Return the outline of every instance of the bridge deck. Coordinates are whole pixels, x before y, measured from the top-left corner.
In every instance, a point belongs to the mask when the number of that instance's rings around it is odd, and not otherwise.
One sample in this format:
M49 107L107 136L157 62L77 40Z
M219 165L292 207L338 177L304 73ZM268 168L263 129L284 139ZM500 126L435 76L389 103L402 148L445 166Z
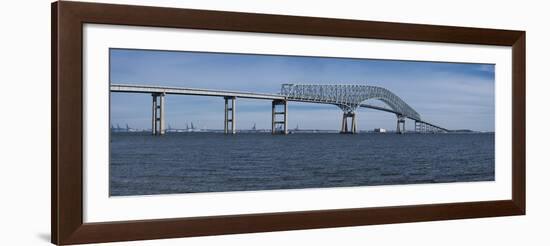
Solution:
M287 98L281 95L275 94L259 93L249 92L233 91L223 90L203 89L195 88L173 87L160 86L138 85L111 84L110 89L113 92L141 93L162 93L169 94L190 95L205 96L228 97L250 98L253 99L280 100L284 100Z

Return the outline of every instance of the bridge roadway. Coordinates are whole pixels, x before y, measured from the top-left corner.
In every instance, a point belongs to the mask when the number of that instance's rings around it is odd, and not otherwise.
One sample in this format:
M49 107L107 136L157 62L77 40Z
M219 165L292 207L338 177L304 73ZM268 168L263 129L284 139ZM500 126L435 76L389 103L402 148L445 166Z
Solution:
M231 133L235 133L236 129L233 120L235 116L235 98L241 98L267 100L274 100L273 109L273 129L277 123L284 123L284 133L286 133L286 123L287 113L286 102L284 112L275 112L276 102L286 101L338 105L338 102L320 101L288 97L286 95L240 91L222 90L211 89L163 86L128 84L110 84L110 92L127 93L138 93L153 94L153 134L164 134L164 114L163 110L164 104L164 95L168 94L179 95L211 96L218 97L224 97L226 106L225 125L225 132L231 131ZM422 119L411 116L400 116L400 113L390 108L362 103L358 107L374 109L391 113L398 115L398 118L408 118L415 121L415 130L424 129L429 129L434 132L448 132L449 130L431 123L422 120ZM276 114L284 114L284 122L275 121Z

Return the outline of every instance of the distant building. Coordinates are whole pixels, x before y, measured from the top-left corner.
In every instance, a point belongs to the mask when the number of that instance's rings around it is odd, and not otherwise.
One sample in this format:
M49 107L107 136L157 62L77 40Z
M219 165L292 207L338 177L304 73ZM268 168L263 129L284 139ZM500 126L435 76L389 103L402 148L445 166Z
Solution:
M376 128L375 127L374 132L380 133L384 133L388 131L387 130L383 128Z

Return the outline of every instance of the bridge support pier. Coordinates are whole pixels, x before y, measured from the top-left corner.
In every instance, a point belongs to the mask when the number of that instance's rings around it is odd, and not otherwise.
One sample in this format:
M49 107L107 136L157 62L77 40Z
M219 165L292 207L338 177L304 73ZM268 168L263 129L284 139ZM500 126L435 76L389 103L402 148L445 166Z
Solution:
M272 103L272 134L288 134L288 108L287 101L285 100L273 100ZM282 117L278 116L282 114Z
M428 123L420 121L415 121L415 131L418 133L445 133L449 130L432 125Z
M164 114L165 94L163 93L155 93L153 94L152 95L152 135L164 135L165 133L165 119Z
M418 133L426 133L427 131L427 125L425 123L417 121L415 121L415 132Z
M224 133L227 134L236 134L236 123L235 119L236 101L236 97L224 97L225 104L224 119Z
M397 134L401 134L405 133L405 117L401 115L397 115L397 127L396 132Z
M355 112L344 112L343 115L341 129L340 133L343 134L356 134L357 132L357 127L356 116ZM349 129L348 126L348 118L351 118L351 126Z

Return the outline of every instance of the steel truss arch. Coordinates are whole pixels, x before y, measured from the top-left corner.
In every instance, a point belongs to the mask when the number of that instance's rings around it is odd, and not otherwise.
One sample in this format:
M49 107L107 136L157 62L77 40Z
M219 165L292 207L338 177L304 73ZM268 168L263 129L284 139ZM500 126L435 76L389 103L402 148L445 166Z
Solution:
M280 94L287 97L288 100L294 100L333 104L338 106L345 112L353 112L365 101L371 99L379 100L383 102L399 115L416 120L421 120L421 115L394 93L385 88L376 86L348 84L340 84L336 85L326 84L282 84Z

